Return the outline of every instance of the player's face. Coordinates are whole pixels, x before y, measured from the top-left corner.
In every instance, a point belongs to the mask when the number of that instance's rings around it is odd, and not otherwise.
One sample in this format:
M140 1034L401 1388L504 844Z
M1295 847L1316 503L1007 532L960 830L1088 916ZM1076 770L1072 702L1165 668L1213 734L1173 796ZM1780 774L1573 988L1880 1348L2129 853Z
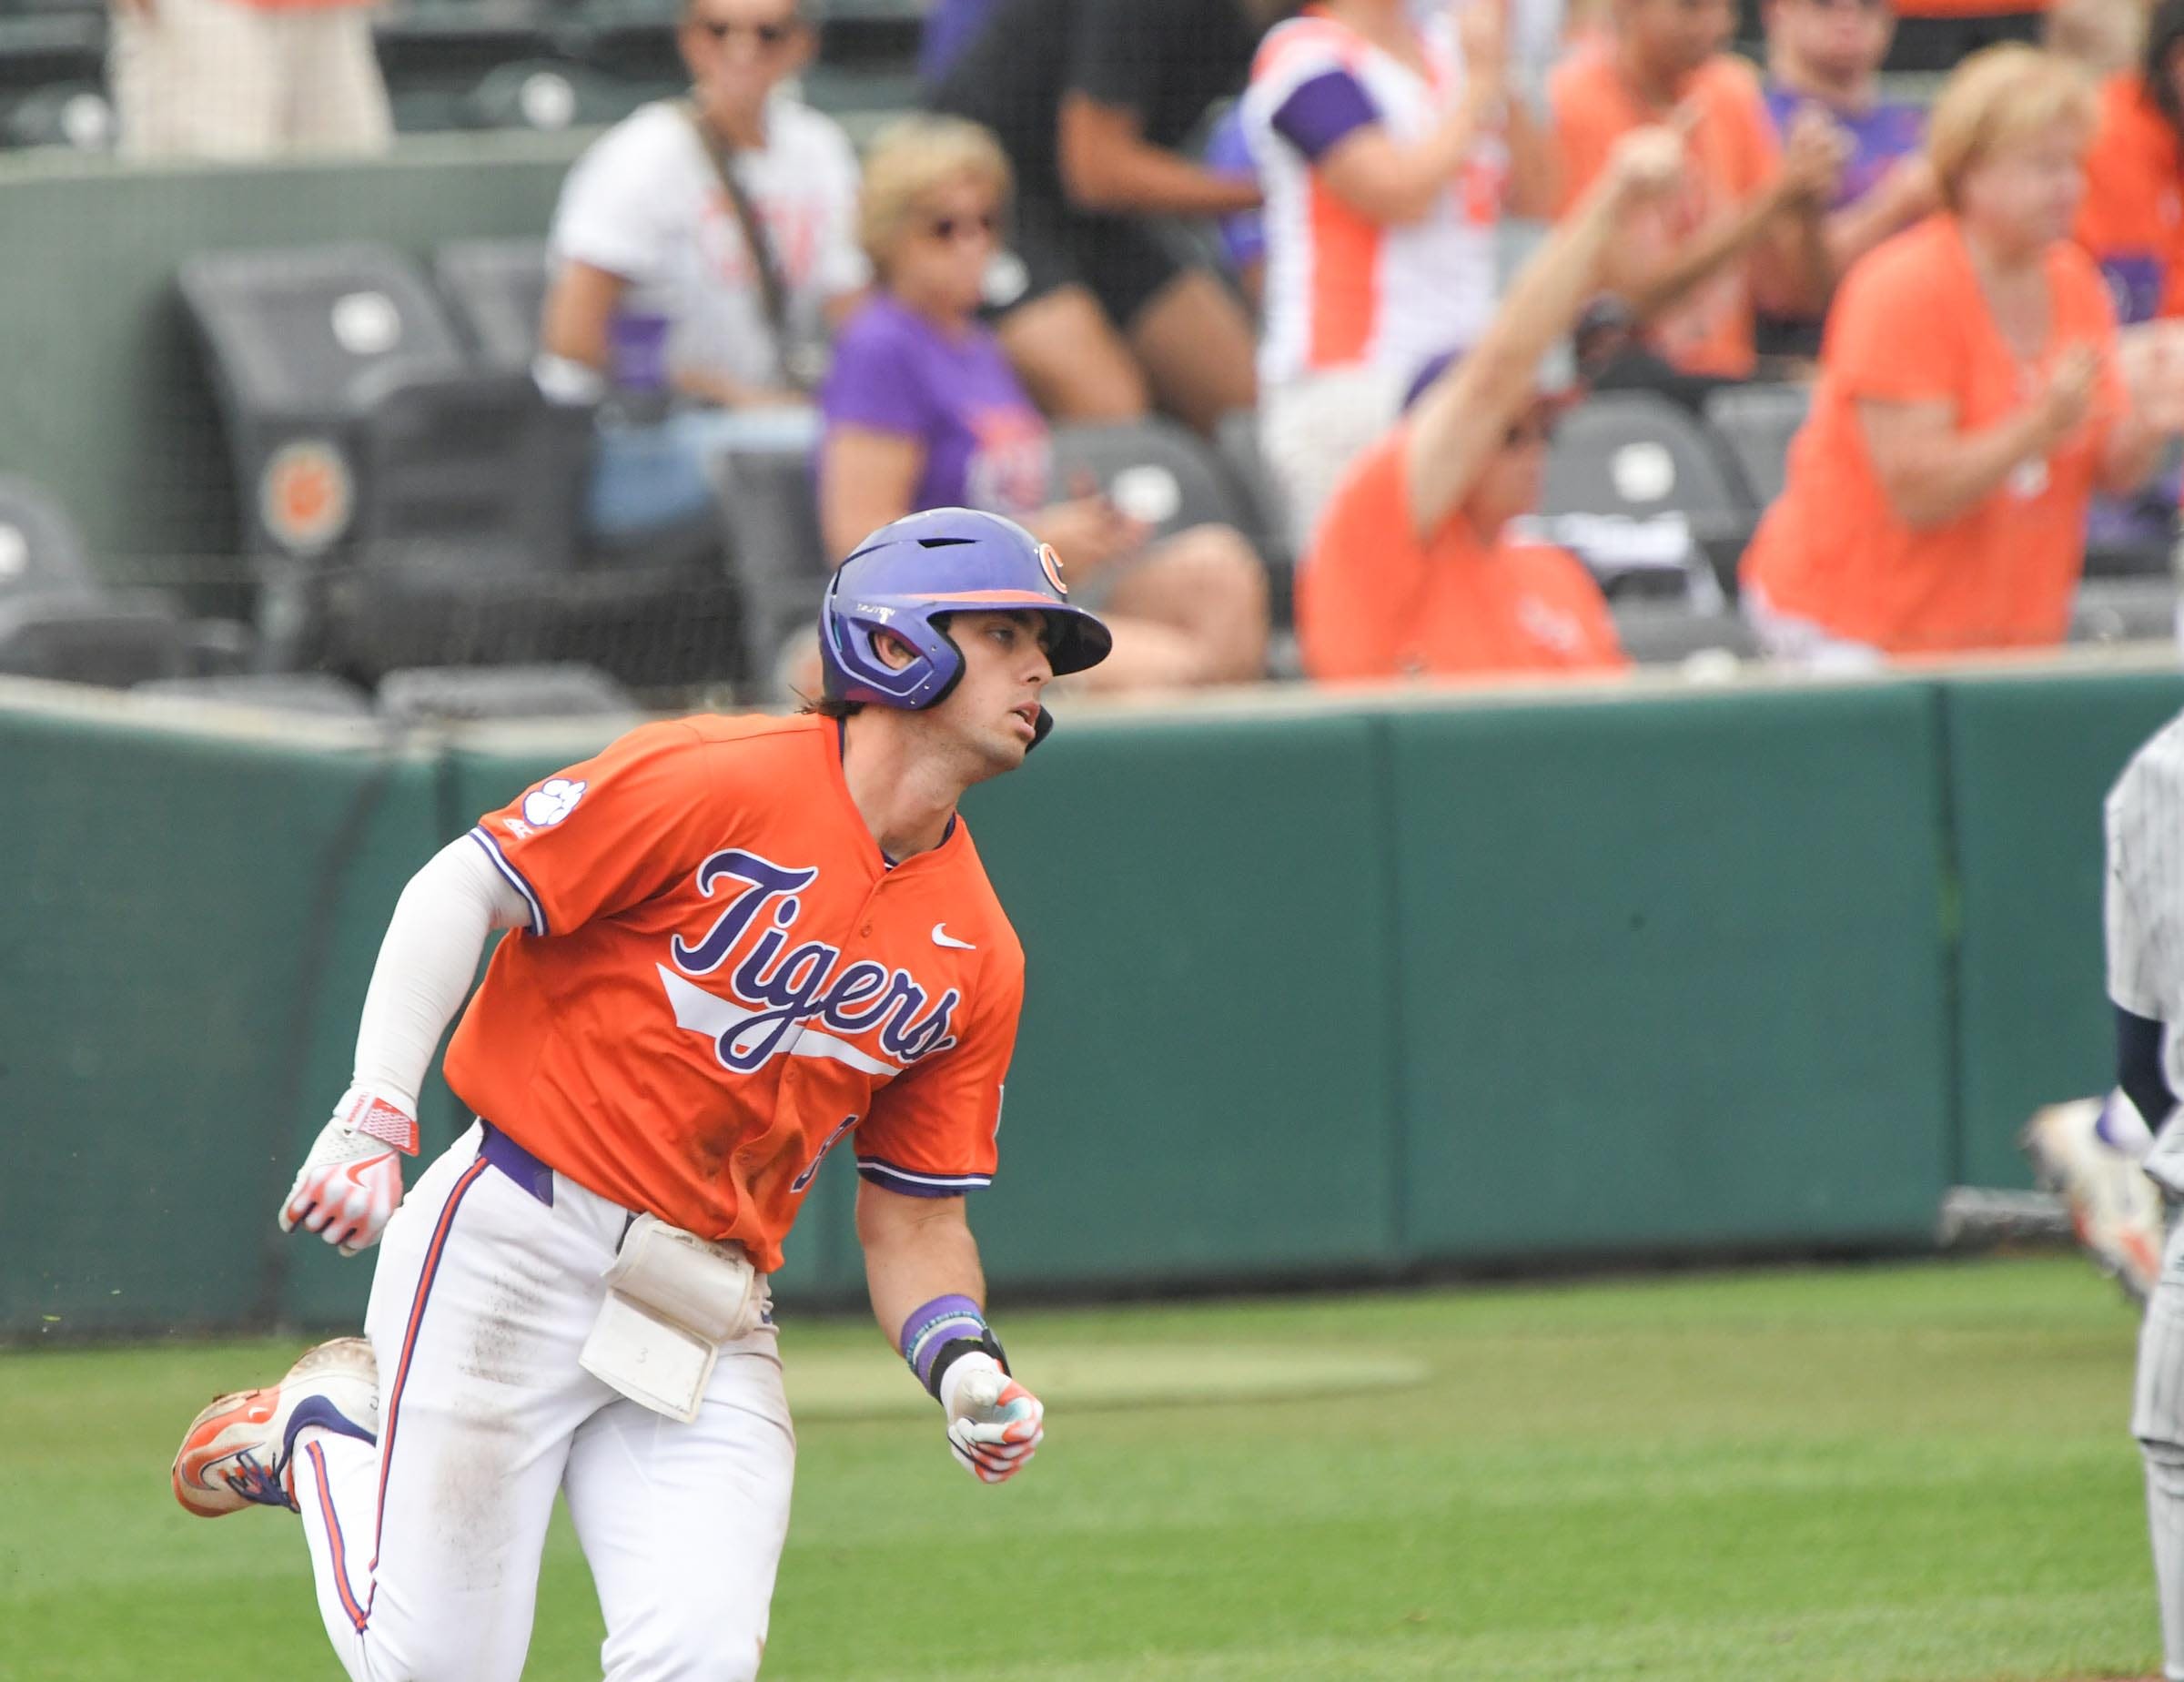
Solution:
M1048 633L1045 615L1034 612L961 613L952 618L948 631L965 658L964 674L944 703L925 714L935 728L959 743L989 776L1020 765L1034 738L1042 693L1053 674L1046 643Z
M688 0L679 37L683 60L707 105L739 110L755 110L780 81L802 69L811 49L810 31L799 14L798 0Z

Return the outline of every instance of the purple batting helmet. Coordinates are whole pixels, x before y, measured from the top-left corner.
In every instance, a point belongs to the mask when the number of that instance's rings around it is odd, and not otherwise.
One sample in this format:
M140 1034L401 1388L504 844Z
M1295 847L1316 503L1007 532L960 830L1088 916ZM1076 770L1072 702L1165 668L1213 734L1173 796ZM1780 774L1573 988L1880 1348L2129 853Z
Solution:
M1087 610L1070 604L1056 552L1008 519L974 510L944 507L899 519L872 533L835 571L821 606L818 629L826 694L834 699L914 710L938 704L951 692L964 672L964 656L942 622L954 613L1033 610L1046 615L1051 667L1057 677L1088 668L1107 657L1113 641L1106 624ZM915 658L898 669L880 659L873 640L885 630L913 650ZM1051 722L1042 715L1038 735L1042 740Z

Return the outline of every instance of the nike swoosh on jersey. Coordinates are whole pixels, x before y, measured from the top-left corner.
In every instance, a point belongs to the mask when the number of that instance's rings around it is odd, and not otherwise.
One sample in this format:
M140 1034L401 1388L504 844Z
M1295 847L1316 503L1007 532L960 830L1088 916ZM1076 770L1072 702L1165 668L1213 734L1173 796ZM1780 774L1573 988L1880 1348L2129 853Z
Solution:
M960 940L945 933L944 922L935 924L932 930L932 937L935 945L945 947L966 950L976 950L975 944Z

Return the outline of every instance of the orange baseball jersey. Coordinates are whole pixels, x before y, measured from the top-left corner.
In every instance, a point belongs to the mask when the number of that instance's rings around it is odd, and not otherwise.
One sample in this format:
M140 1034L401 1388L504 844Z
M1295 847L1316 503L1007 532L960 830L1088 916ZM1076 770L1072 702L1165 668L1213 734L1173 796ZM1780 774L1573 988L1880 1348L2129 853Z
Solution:
M1642 239L1663 254L1690 241L1710 225L1733 214L1773 178L1778 167L1778 145L1756 76L1744 62L1723 54L1700 67L1686 84L1681 106L1694 114L1687 138L1688 162L1683 184L1660 209L1647 213L1630 238ZM1549 77L1549 94L1562 160L1562 210L1566 213L1604 168L1615 142L1626 132L1666 117L1642 105L1623 75L1610 47L1596 46L1572 51ZM1684 372L1734 378L1748 376L1754 364L1754 308L1748 258L1727 263L1648 325L1648 338L1660 353Z
M1021 1004L1024 956L960 818L939 846L890 866L852 800L842 770L840 724L825 718L699 717L642 726L481 819L470 835L529 904L531 926L503 939L459 1026L444 1062L449 1083L470 1109L589 1191L714 1240L740 1241L762 1272L779 1268L782 1241L826 1151L854 1129L858 1171L879 1186L912 1195L945 1196L990 1183L1005 1079Z
M1855 264L1838 292L1827 326L1811 415L1792 445L1785 492L1765 515L1741 564L1742 576L1775 612L1811 622L1835 636L1897 654L2053 644L2063 640L2083 556L2086 518L2109 420L2128 404L2111 356L2116 327L2108 294L2089 258L2069 241L2057 241L2046 257L2053 323L2040 367L2022 368L1997 325L1954 218L1938 214L1886 241ZM2064 349L2083 343L2104 352L2105 368L2093 417L2048 459L2027 463L1975 505L1944 523L1916 528L1899 518L1882 486L1858 414L1859 402L1946 403L1960 433L1985 431L2027 402Z
M2086 157L2087 189L2077 221L2075 238L2102 268L2121 319L2128 322L2184 316L2184 152L2175 130L2146 94L2141 77L2135 72L2112 77L2102 86L2096 130Z
M1600 588L1574 556L1551 546L1502 541L1488 545L1461 514L1448 520L1430 542L1421 543L1410 530L1407 481L1407 426L1398 426L1359 459L1330 500L1297 583L1297 619L1301 654L1308 674L1320 682L1421 676L1482 676L1501 674L1614 671L1627 664Z

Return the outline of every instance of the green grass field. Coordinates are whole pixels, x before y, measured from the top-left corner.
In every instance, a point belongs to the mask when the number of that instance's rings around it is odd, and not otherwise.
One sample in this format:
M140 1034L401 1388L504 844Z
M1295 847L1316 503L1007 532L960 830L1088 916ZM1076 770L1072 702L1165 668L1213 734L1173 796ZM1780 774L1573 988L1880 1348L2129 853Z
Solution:
M794 1522L774 1607L768 1682L947 1678L954 1682L1239 1682L1243 1679L1645 1677L1673 1682L1962 1682L2146 1676L2159 1662L2136 1452L2126 1435L2135 1318L2080 1262L2060 1258L999 1316L1020 1371L1050 1395L1049 1444L1024 1478L998 1491L976 1486L948 1459L936 1418L865 1324L790 1325L783 1339L802 1435ZM11 1682L339 1677L317 1626L301 1536L279 1513L195 1522L167 1494L166 1465L182 1425L209 1392L278 1372L296 1343L0 1353L0 1677ZM559 1521L548 1546L530 1679L597 1678L598 1613L573 1537ZM1290 1383L1280 1399L1221 1399L1264 1379Z

